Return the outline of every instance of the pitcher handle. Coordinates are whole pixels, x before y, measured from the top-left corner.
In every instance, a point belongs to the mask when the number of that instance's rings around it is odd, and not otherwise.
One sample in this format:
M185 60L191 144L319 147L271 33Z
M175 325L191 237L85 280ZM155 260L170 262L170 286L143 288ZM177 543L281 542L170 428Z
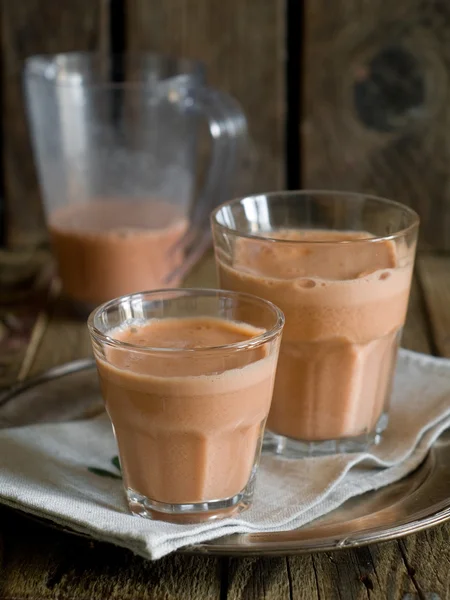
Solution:
M210 134L213 140L209 167L204 184L197 198L191 215L189 230L177 244L177 250L181 246L184 250L184 260L182 264L169 274L165 284L170 285L172 281L182 279L202 256L211 244L211 231L209 221L211 211L217 206L230 199L238 168L239 161L243 150L247 142L247 122L239 103L229 95L213 88L203 87L197 88L191 96L185 99L196 110L200 109L201 113L207 118Z

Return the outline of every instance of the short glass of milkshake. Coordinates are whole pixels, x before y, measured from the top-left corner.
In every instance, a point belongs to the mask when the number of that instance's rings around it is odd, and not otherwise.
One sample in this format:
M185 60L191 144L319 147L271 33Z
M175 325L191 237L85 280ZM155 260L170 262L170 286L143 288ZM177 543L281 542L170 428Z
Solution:
M398 348L407 310L419 223L418 215L405 205L369 195L326 191L299 191L256 195L234 200L219 207L212 215L212 226L220 284L222 288L255 294L272 302L282 309L286 319L264 448L290 457L360 451L379 441L387 425L390 395Z
M134 515L180 523L190 523L227 517L246 509L251 503L265 425L271 402L280 341L284 320L282 312L271 303L250 295L227 291L178 289L147 292L120 297L101 306L90 315L88 323L100 380L102 393L117 441L129 508Z

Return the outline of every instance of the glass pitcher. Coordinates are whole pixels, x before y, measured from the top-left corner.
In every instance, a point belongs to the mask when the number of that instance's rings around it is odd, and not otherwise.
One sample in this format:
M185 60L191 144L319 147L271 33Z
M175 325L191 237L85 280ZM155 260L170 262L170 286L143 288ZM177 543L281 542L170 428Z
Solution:
M211 209L229 198L236 175L239 155L246 138L246 120L237 102L228 95L205 85L205 70L199 62L150 54L110 57L86 53L32 56L25 63L24 81L32 141L51 240L65 294L86 311L106 300L133 292L179 285L183 277L210 242L208 217ZM203 188L196 193L196 176L199 170L198 141L202 118L206 118L211 136L209 167L204 178Z

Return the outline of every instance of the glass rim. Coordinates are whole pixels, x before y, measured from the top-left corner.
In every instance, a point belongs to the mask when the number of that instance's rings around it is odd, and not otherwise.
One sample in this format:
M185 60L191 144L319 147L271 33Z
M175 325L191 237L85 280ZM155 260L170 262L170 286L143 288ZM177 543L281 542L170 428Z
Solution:
M157 290L152 290L123 295L103 303L92 311L88 317L87 324L91 337L111 347L119 348L154 354L187 355L222 352L229 350L238 351L256 348L270 341L281 334L285 321L284 313L276 305L269 301L252 294L228 290L208 288L162 288ZM173 299L192 296L215 297L221 296L236 299L242 298L270 309L274 317L274 324L270 328L250 339L228 344L195 348L180 348L144 346L118 340L104 333L96 326L95 322L99 315L109 308L127 301L148 296L159 296L163 294L168 296L173 295Z
M148 58L156 65L167 63L176 67L175 72L162 80L173 79L178 76L185 76L199 81L202 85L205 74L205 63L199 60L168 54L148 51L124 52L110 54L100 51L76 51L49 53L37 53L29 56L25 59L23 72L24 78L36 78L55 87L83 87L105 89L140 87L146 84L145 80L127 81L91 81L87 82L70 80L70 78L63 80L58 80L55 76L49 77L44 70L50 66L58 67L58 61L70 59L79 59L104 60L106 66L113 64L115 59L132 59L132 62Z
M265 192L258 194L252 194L235 198L225 202L218 206L212 211L210 216L213 229L215 228L233 235L239 237L272 243L295 244L307 244L311 245L320 244L336 245L349 244L362 244L393 240L404 237L419 227L420 222L420 218L416 211L410 207L402 203L372 194L366 194L362 192L353 192L313 189L305 189L303 190L292 190ZM307 195L338 196L345 196L349 197L373 200L385 205L397 208L409 215L412 219L411 224L389 235L355 239L330 241L324 240L306 240L282 239L250 233L231 228L217 221L217 217L221 210L227 206L232 207L238 205L248 198L252 198L263 197L271 199L280 198L288 198L298 196L309 196Z

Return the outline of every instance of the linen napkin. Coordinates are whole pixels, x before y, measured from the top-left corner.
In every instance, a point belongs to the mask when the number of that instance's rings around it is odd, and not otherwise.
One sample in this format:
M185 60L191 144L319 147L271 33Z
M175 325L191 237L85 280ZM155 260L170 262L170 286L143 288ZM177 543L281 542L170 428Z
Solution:
M153 521L131 516L127 510L116 460L117 451L110 424L105 414L77 422L42 424L0 430L0 502L101 540L123 546L144 557L156 559L181 547L234 533L280 531L297 528L333 510L350 498L387 485L403 477L418 466L435 440L450 424L450 361L401 350L398 362L389 425L380 444L367 453L352 454L294 460L282 459L267 455L262 457L252 509L236 517L217 522L192 525L179 525Z

